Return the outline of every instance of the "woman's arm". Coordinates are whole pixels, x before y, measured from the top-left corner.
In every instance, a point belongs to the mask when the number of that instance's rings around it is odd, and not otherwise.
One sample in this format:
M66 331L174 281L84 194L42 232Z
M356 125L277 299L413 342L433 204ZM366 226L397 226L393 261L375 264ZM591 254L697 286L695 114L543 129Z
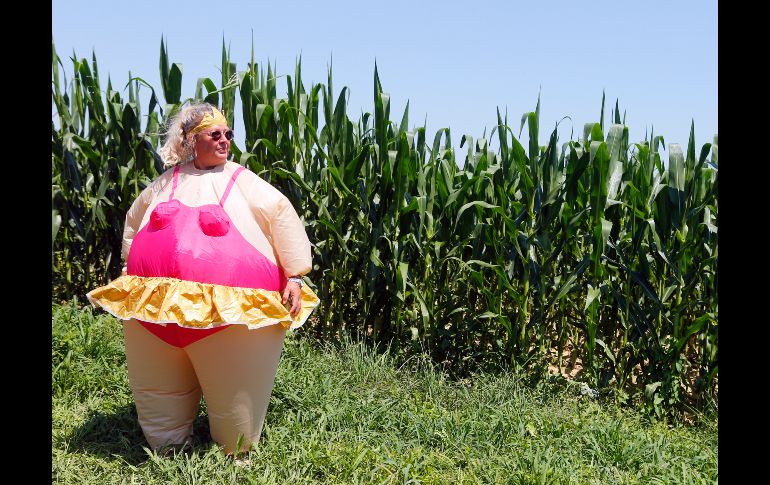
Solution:
M309 272L312 268L311 246L302 221L286 196L270 184L248 170L237 181L261 230L270 244L278 266L286 278L299 277ZM288 281L282 293L282 303L291 300L292 305L289 311L293 318L299 312L301 300L301 283Z
M303 224L287 197L281 197L276 205L271 223L271 234L279 265L286 277L294 277L303 275L309 272L312 268L311 246Z
M282 297L282 304L291 301L290 313L293 318L299 313L301 305L301 281L300 276L309 272L312 268L311 246L305 230L304 225L291 204L287 198L282 197L277 205L275 215L271 224L273 241L280 265L286 277L296 281L287 281Z
M133 239L139 229L147 209L152 201L153 197L152 184L143 190L133 203L127 212L126 217L123 234L121 255L124 263L121 274L125 275L127 271L126 263Z

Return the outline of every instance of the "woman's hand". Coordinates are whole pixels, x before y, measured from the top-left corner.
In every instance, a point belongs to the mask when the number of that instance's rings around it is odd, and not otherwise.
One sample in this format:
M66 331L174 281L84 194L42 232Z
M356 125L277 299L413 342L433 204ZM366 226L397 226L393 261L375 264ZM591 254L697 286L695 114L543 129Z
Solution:
M289 301L291 301L290 316L291 314L292 318L296 317L299 312L301 305L301 289L299 284L295 282L289 281L287 283L282 296L282 303L285 304Z

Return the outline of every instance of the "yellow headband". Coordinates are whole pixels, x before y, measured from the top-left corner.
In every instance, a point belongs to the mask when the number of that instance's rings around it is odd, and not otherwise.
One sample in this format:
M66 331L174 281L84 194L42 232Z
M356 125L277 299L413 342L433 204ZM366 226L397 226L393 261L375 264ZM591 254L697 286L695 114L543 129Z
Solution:
M227 125L227 121L224 115L216 108L212 108L213 114L209 113L205 113L200 123L194 128L190 130L189 134L195 134L200 132L212 126L217 125Z

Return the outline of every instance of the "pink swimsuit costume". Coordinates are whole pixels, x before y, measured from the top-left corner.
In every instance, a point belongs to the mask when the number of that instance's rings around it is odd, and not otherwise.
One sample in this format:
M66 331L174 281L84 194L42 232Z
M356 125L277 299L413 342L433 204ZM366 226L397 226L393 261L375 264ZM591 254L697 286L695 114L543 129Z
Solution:
M127 260L127 274L145 277L167 277L196 282L236 287L253 288L278 291L286 285L286 278L279 268L244 238L233 224L223 208L235 180L245 167L240 167L234 172L218 205L210 204L197 207L190 207L173 198L178 183L179 165L174 169L172 190L168 201L158 204L151 214L150 220L135 236ZM144 327L169 344L180 348L226 328L228 324L206 329L183 327L173 323L165 325L138 320Z

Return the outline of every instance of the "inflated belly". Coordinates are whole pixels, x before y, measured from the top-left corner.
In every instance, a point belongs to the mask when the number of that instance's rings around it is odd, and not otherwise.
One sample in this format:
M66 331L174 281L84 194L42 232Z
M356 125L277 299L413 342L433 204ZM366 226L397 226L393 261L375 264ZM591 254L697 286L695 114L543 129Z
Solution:
M259 288L274 291L281 291L283 278L279 268L256 249L232 226L224 235L212 236L203 233L197 217L183 219L178 217L175 223L157 229L149 223L134 237L127 261L127 271L129 275L149 277L170 277L189 281L247 288Z

